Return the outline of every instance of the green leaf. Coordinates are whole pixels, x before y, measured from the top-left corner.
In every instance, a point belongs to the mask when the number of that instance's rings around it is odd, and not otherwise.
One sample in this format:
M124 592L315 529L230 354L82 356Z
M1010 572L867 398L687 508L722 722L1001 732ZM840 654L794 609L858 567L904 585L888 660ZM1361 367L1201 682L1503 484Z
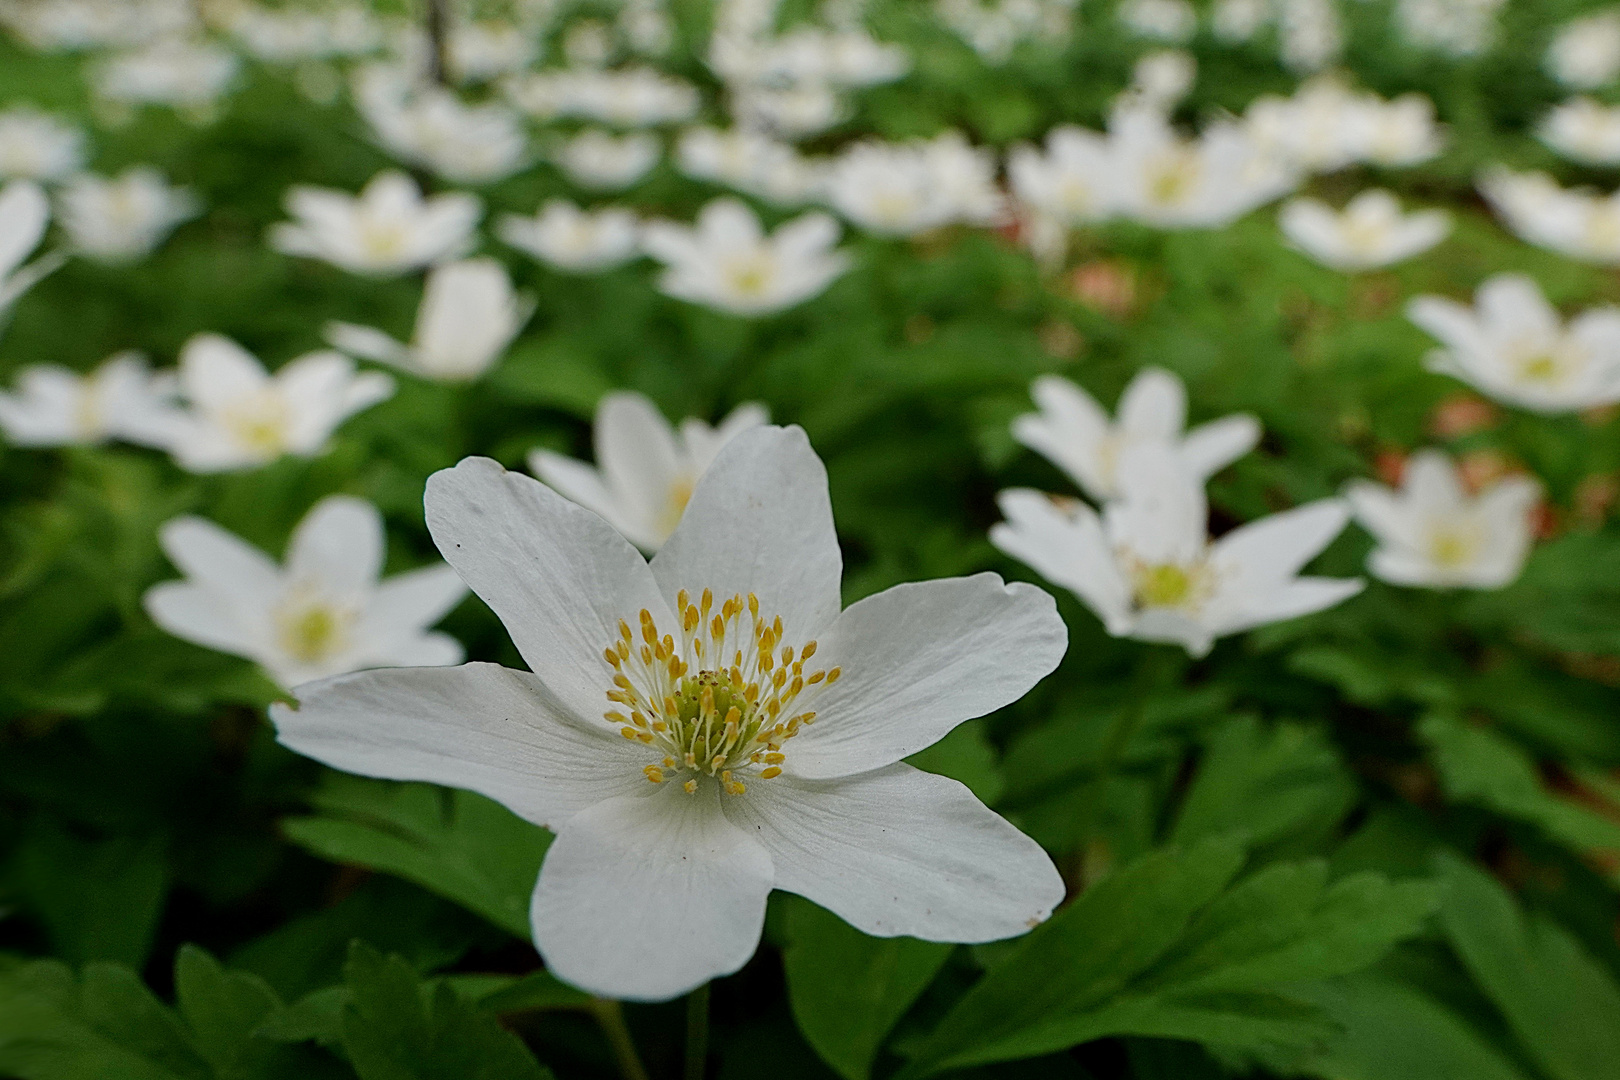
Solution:
M1518 580L1503 590L1473 598L1469 612L1487 624L1517 631L1559 650L1610 655L1620 654L1620 539L1610 535L1574 533L1538 546Z
M1240 838L1223 837L1154 853L1101 882L1031 935L966 994L921 1049L908 1074L920 1075L946 1068L1035 1056L1104 1036L1133 1035L1188 1039L1226 1048L1251 1049L1311 1043L1332 1030L1321 1010L1287 992L1293 984L1348 973L1377 961L1395 942L1415 934L1435 904L1435 889L1427 883L1392 884L1377 874L1356 874L1330 884L1321 861L1275 864L1231 886L1242 861Z
M292 841L325 858L399 875L467 908L514 935L528 940L530 899L551 834L523 820L490 799L468 792L421 784L399 784L332 773L314 802L321 815L284 820L283 829Z
M529 1010L588 1009L594 1000L589 994L563 983L547 971L536 971L479 998L479 1006L496 1014Z
M345 973L351 1000L342 1017L343 1042L360 1080L547 1080L550 1076L515 1035L503 1029L493 1016L461 1000L449 986L439 983L423 987L409 965L397 957L387 957L358 941L351 950Z
M787 942L783 955L789 1000L799 1030L826 1062L846 1080L867 1080L885 1036L932 980L950 954L953 946L909 938L874 938L864 934L828 911L794 897L786 921Z
M912 766L957 780L966 786L983 802L993 804L1000 796L1005 786L999 768L996 752L987 739L982 718L962 723L936 743L906 759Z
M226 971L210 954L196 946L187 944L179 950L174 971L178 1010L192 1032L194 1043L221 1080L255 1076L277 1049L275 1042L255 1037L256 1030L282 1010L281 1002L265 982L253 974Z
M23 894L42 920L56 951L69 961L108 960L138 968L149 954L171 881L167 844L161 836L117 836L101 840L86 840L42 817L27 830L16 854L16 872Z
M1332 823L1344 815L1354 798L1354 788L1331 745L1318 730L1283 723L1267 730L1253 717L1235 717L1211 733L1203 759L1169 839L1183 846L1203 838L1243 831L1253 845L1269 844L1311 823Z
M1544 916L1522 911L1509 893L1490 876L1461 859L1448 854L1437 859L1445 891L1439 914L1445 933L1473 977L1498 1008L1531 1057L1554 1080L1615 1080L1620 1077L1620 986L1571 934Z

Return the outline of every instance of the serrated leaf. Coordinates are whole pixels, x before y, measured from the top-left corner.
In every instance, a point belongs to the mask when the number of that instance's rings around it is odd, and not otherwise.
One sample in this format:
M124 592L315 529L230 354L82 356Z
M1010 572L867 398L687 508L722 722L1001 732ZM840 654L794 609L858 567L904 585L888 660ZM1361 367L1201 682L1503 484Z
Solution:
M253 974L226 971L210 954L189 943L179 950L174 971L178 1011L190 1029L193 1043L221 1080L236 1080L256 1075L274 1053L276 1043L256 1037L254 1032L283 1009L280 1000L265 982Z
M332 773L314 802L321 816L286 819L281 825L289 839L324 858L399 875L468 908L516 936L529 939L529 902L551 834L521 819L493 801L469 792L413 783L391 783Z
M830 1066L847 1080L867 1080L885 1036L941 969L953 946L909 938L872 938L816 905L795 898L786 916L787 944L783 952L789 1002L800 1032Z

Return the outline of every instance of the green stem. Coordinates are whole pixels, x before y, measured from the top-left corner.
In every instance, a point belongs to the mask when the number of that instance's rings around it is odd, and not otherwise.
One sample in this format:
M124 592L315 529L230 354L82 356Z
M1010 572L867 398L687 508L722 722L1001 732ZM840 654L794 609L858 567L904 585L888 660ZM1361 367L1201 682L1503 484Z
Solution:
M687 1000L687 1032L684 1080L704 1080L708 1055L710 988L709 984L705 983L690 993Z
M641 1060L630 1032L624 1020L622 1008L619 1002L613 999L597 998L592 1001L590 1008L610 1045L624 1080L649 1080L647 1071Z
M432 81L441 86L450 85L449 62L449 45L450 17L447 0L425 0L425 23L429 46L429 73Z

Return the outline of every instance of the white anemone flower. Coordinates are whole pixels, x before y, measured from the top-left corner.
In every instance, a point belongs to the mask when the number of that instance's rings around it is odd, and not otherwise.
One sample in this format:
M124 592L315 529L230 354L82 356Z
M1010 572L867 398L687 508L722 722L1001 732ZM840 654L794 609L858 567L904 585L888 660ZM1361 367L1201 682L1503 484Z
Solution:
M153 252L176 226L198 215L202 206L188 190L170 186L161 172L150 166L135 166L113 179L85 173L73 177L58 193L59 220L75 251L99 262L119 264L136 260Z
M80 169L85 161L85 137L80 130L29 106L18 106L0 113L0 179L16 179L46 182L60 180Z
M1369 270L1388 266L1425 252L1442 241L1451 232L1451 216L1440 209L1404 213L1394 195L1382 189L1369 189L1353 197L1340 212L1315 199L1304 197L1292 199L1279 210L1279 225L1291 244L1321 264L1343 271Z
M340 322L328 323L324 333L330 345L355 357L390 364L431 380L468 381L478 378L494 364L533 313L535 299L515 292L504 266L494 258L482 257L436 266L427 277L411 343L406 344L375 328Z
M562 143L553 153L553 159L573 183L588 189L603 191L622 191L635 185L657 164L663 150L657 136L643 132L631 133L620 136L598 129L589 129Z
M1573 258L1603 265L1620 265L1620 190L1606 195L1582 188L1565 189L1543 172L1515 173L1500 167L1488 170L1478 181L1479 190L1508 228L1525 241Z
M641 254L640 223L634 211L619 206L586 211L566 199L550 199L535 216L504 215L497 224L496 233L503 242L558 270L579 274L599 273L625 264Z
M356 373L353 361L339 353L324 350L299 356L270 375L258 360L233 341L216 334L200 334L187 341L180 354L179 385L189 409L170 418L165 444L181 467L203 474L257 467L288 454L310 458L323 452L333 431L349 416L389 397L395 386L390 376L374 372Z
M1608 305L1590 309L1572 318L1566 325L1532 279L1518 274L1498 274L1479 285L1473 308L1439 296L1417 296L1408 305L1408 317L1445 345L1428 356L1429 369L1461 379L1496 400L1542 413L1560 413L1596 407L1620 401L1620 308Z
M1023 205L1064 227L1074 227L1106 219L1113 214L1118 199L1115 188L1116 177L1108 139L1102 134L1075 125L1060 125L1047 132L1044 150L1028 145L1013 146L1008 155L1008 178L1014 194Z
M460 184L487 184L513 175L529 163L528 140L517 113L500 103L467 104L451 91L437 87L425 89L412 87L389 68L378 66L363 69L355 80L355 100L380 145L398 159L424 167L445 180Z
M1252 449L1259 441L1262 429L1253 415L1235 414L1205 423L1184 432L1187 404L1185 387L1177 376L1160 368L1147 368L1138 373L1122 393L1114 420L1090 394L1069 380L1051 374L1034 381L1031 392L1039 410L1014 419L1011 430L1016 440L1048 459L1066 473L1080 488L1099 502L1121 494L1116 470L1125 450L1141 443L1164 442L1177 448L1200 483Z
M1379 542L1366 563L1370 574L1389 583L1416 587L1494 589L1506 586L1518 577L1534 540L1534 510L1542 492L1536 480L1522 475L1505 476L1472 496L1466 493L1455 465L1440 451L1419 451L1407 461L1398 491L1368 480L1351 481L1345 492L1357 519Z
M1362 580L1297 576L1302 567L1328 545L1348 523L1349 508L1341 499L1325 499L1251 522L1212 541L1207 534L1207 506L1201 482L1174 447L1162 442L1129 447L1120 461L1120 495L1099 514L1079 500L1057 500L1029 488L1003 491L998 501L1006 521L991 528L990 539L999 549L1073 592L1094 611L1112 636L1181 644L1193 657L1207 655L1217 638L1325 609L1361 591Z
M995 160L987 150L971 146L958 132L948 131L932 139L889 144L871 139L850 145L829 165L823 194L834 209L861 228L880 235L910 236L956 222L986 226L1000 221L1004 211L1004 199L995 185Z
M678 432L649 399L635 392L619 391L603 396L592 424L596 467L551 451L535 449L529 457L530 471L562 494L600 515L640 549L653 553L674 533L699 480L725 444L738 435L768 422L769 412L759 403L740 403L717 427L693 416L682 420Z
M60 266L63 260L59 253L46 255L25 266L24 262L40 243L49 221L50 207L44 192L33 181L12 181L0 190L0 324L18 299L40 280Z
M17 446L95 445L116 439L145 443L161 441L154 433L154 425L159 425L175 390L173 376L153 374L139 353L123 352L108 359L94 371L84 375L58 365L25 366L17 375L17 393L0 393L0 430L8 441Z
M427 630L458 604L468 590L452 568L440 563L379 580L387 548L382 517L370 502L347 496L329 496L316 504L294 530L282 567L262 551L210 521L190 516L169 520L159 531L160 545L186 579L159 583L144 593L144 606L155 623L175 637L258 662L284 688L364 668L456 665L464 659L464 649L452 636Z
M1250 211L1292 190L1299 181L1294 169L1258 143L1243 125L1229 120L1212 123L1196 138L1183 138L1171 126L1166 116L1154 108L1128 103L1114 110L1109 123L1110 149L1116 170L1115 189L1121 214L1157 228L1222 228Z
M469 787L557 834L540 869L531 911L535 943L550 972L594 994L630 1000L668 999L741 968L755 952L772 888L805 895L868 934L975 943L1020 935L1046 918L1065 892L1048 855L956 782L902 762L965 720L1014 702L1058 664L1067 639L1050 596L991 574L899 585L840 612L841 561L823 467L800 429L758 428L731 442L699 484L680 527L650 564L603 520L529 478L477 457L430 477L425 498L429 528L445 557L503 621L530 672L477 663L453 669L384 671L344 676L301 689L298 706L271 709L282 743L333 767L378 777Z
M781 206L801 205L817 195L824 180L825 163L801 155L795 147L763 132L740 126L724 130L704 126L685 129L676 140L674 160L679 171L691 178L716 182Z
M400 171L385 171L372 178L358 196L324 188L296 186L287 193L286 207L296 221L281 223L271 228L270 244L282 253L321 259L350 272L388 277L459 257L473 245L473 231L483 210L479 198L463 192L447 192L424 199L415 181Z
M1579 96L1554 107L1538 124L1536 134L1543 143L1565 158L1585 164L1610 165L1620 163L1620 108L1603 105L1589 97Z
M1601 88L1620 77L1620 12L1608 8L1571 21L1560 29L1548 49L1544 65L1557 81L1574 89L1589 90Z
M667 266L659 281L659 289L670 296L740 316L760 316L792 307L817 295L849 268L849 255L834 249L841 233L837 222L826 213L812 212L793 218L767 236L754 212L739 200L723 196L704 205L693 228L666 221L650 221L643 226L643 250Z

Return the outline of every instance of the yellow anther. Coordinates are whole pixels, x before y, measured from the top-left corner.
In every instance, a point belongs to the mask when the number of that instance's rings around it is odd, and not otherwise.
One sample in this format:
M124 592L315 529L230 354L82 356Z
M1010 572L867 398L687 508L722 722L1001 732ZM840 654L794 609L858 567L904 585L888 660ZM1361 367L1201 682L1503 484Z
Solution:
M613 711L608 711L603 714L604 719L611 723L620 724L630 723L629 719L619 712Z
M654 653L652 649L644 645L639 652L644 665L650 666L654 659Z
M779 690L786 684L788 674L786 670L782 669L778 669L774 674L771 681L773 686Z
M716 615L712 620L710 624L711 637L718 639L722 638L724 634L725 624L721 615Z
M664 775L662 770L656 765L650 765L645 767L644 772L650 782L657 784L664 782Z
M763 760L768 764L774 765L779 764L785 760L785 755L778 752L772 752L764 755Z
M639 711L632 711L630 720L637 728L647 728L647 723L646 717Z
M711 609L713 602L713 595L711 589L705 588L701 597L701 609L705 614Z
M762 779L771 779L782 774L782 769L775 766L764 769L760 774Z
M687 607L690 601L690 597L688 593L685 589L680 589L677 595L677 608L684 611Z
M841 667L833 667L827 674L827 681L829 685L837 681L841 675Z
M785 646L782 651L781 656L781 664L788 665L793 662L794 654L794 650L792 646Z
M801 660L807 661L813 656L817 650L818 645L817 641L811 639L804 647L801 653Z
M779 615L774 618L771 628L774 640L780 640L783 635L783 625Z
M751 616L757 619L759 608L759 602L756 594L750 592L748 595L748 606Z
M621 619L619 625L621 638L625 640L633 640L633 635L629 626L625 620Z
M613 678L613 684L623 690L628 691L634 689L628 678L623 673L617 673Z
M689 633L696 628L700 618L699 610L695 607L687 607L683 619L683 627L684 631Z
M684 755L684 764L687 769L695 769L697 766L695 755L692 751L687 751Z
M630 648L627 640L622 640L617 643L616 650L618 656L623 660L628 660L630 655Z
M621 661L617 653L611 647L604 650L604 657L605 661L615 668L619 667Z
M654 741L654 736L649 732L640 732L634 736L644 743L649 744Z
M629 740L633 740L638 738L637 732L631 727L624 727L620 729L623 737Z
M685 792L690 795L696 793L697 787L697 781L694 779L689 779L682 785Z
M826 676L825 671L817 671L810 676L806 681L808 685L814 685L822 681Z
M667 768L673 768L675 765L675 759L669 756L665 756L662 762L663 766Z

